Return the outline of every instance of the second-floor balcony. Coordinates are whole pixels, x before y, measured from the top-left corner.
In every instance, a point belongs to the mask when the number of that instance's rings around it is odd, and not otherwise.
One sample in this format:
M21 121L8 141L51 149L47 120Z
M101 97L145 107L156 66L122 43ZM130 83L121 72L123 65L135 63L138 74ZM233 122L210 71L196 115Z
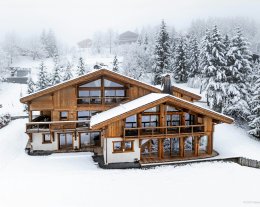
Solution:
M191 136L202 135L206 134L204 125L181 125L179 126L175 126L155 127L146 127L128 128L124 128L124 138L170 138L187 136Z
M50 121L34 122L30 122L26 124L26 132L29 133L36 133L60 131L70 131L78 129L89 129L89 120L79 120L77 121Z

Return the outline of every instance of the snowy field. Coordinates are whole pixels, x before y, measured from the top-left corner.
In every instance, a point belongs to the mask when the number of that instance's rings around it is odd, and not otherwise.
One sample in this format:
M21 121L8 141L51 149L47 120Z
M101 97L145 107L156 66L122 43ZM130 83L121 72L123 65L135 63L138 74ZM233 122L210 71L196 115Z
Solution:
M143 206L206 206L260 206L259 190L260 182L260 170L241 166L233 163L224 163L218 162L194 164L176 167L170 166L158 167L154 169L144 170L104 170L99 168L92 160L91 153L82 153L56 154L49 156L40 157L29 156L24 153L24 148L27 141L27 137L23 130L27 119L14 120L7 126L0 130L0 207L19 206L25 206L29 207L34 206L44 207L49 206L75 207L88 206ZM237 133L231 133L237 130L235 126L222 124L216 128L215 148L224 156L241 154L245 153L246 156L256 156L260 159L260 143L254 140L249 139L247 135L238 129Z
M0 82L0 104L2 104L2 108L0 108L0 114L9 112L12 116L19 116L26 115L26 113L22 110L24 110L24 106L21 102L20 104L20 97L26 95L27 91L27 85L25 84L8 83L4 82Z

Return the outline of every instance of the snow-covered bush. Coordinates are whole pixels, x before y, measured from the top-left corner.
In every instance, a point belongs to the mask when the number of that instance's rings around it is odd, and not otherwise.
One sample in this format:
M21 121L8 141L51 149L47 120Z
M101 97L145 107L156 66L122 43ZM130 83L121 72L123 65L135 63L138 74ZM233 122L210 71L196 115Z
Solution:
M0 128L1 128L7 125L11 120L11 115L7 113L8 114L0 114Z

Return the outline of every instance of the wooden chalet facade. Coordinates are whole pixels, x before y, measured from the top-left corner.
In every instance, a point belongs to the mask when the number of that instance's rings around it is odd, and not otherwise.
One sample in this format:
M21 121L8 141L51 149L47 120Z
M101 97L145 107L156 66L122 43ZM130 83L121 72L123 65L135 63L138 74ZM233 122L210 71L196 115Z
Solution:
M29 137L30 151L52 151L56 152L77 151L91 151L104 156L104 164L126 162L151 162L155 161L193 159L214 156L213 141L214 124L222 122L232 123L232 119L223 115L198 106L191 102L201 99L199 96L174 86L171 94L163 94L162 90L153 86L133 79L106 69L100 69L74 79L53 86L21 98L21 102L28 104L29 116L29 121L26 125L26 132Z

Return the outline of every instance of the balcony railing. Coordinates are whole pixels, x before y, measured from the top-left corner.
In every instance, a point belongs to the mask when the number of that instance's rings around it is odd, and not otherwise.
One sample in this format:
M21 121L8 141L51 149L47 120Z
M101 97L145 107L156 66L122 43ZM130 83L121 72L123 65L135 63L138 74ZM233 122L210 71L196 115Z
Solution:
M128 99L128 97L120 97L118 96L114 97L110 97L106 96L108 97L83 97L77 98L77 104L103 104L101 103L108 104L112 104L119 103Z
M129 128L124 128L124 138L148 138L155 137L153 138L159 137L163 137L167 138L168 137L172 137L176 136L176 137L192 135L201 134L205 133L204 126L205 125L183 125L179 126L175 126L157 127L149 127Z
M89 128L89 120L80 120L76 121L59 121L41 122L30 122L26 124L26 132L29 133L48 132L55 131L59 131L74 130L77 128Z

